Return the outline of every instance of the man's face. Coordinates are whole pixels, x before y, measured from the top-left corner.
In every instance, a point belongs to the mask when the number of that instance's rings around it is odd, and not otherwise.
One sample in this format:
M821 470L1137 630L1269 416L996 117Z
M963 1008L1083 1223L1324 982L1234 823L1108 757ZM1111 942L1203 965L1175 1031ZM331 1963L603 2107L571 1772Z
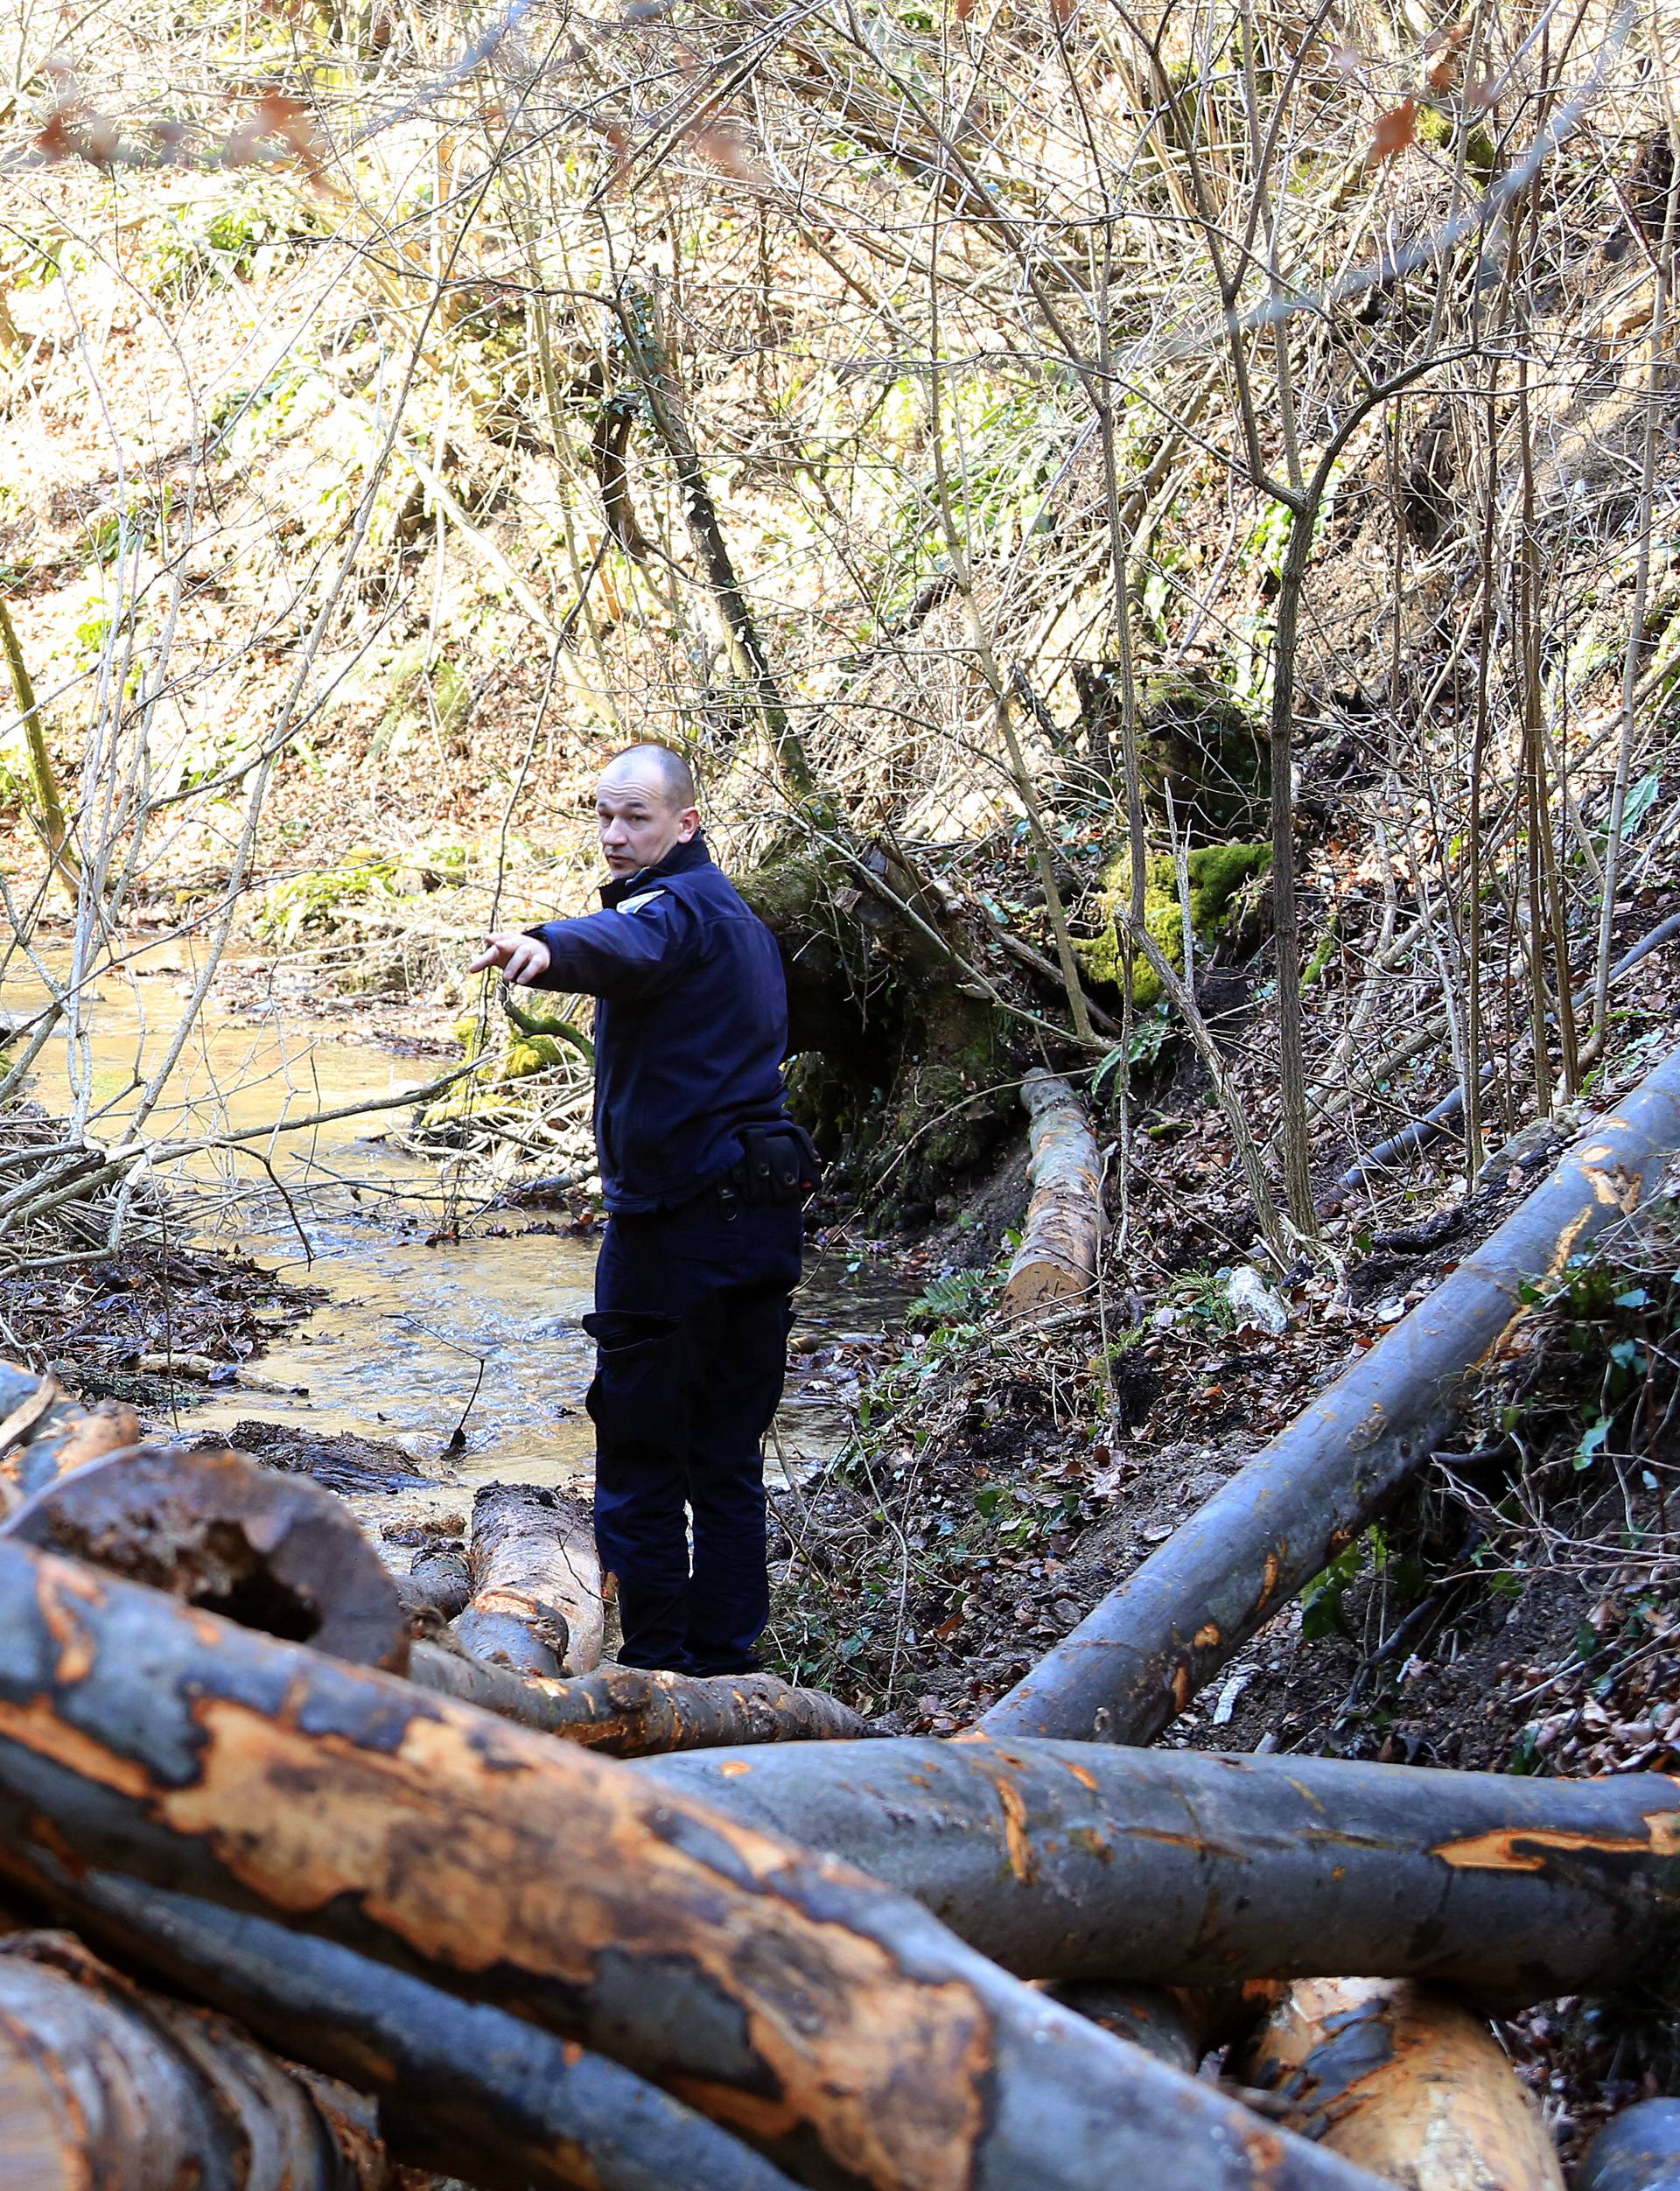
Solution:
M601 777L596 795L598 832L606 863L614 878L621 878L657 864L677 844L690 841L698 827L699 815L694 807L674 807L667 801L657 772L648 764L629 760L612 764Z

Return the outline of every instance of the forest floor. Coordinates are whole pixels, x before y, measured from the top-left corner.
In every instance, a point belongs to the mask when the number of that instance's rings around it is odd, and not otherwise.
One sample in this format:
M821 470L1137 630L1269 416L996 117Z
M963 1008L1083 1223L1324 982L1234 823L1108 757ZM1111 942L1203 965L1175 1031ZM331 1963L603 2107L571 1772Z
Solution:
M1123 1247L1110 1255L1098 1307L1012 1332L988 1316L1027 1196L1023 1148L915 1253L924 1288L906 1330L816 1348L800 1366L852 1404L858 1430L839 1466L783 1498L774 1640L780 1666L907 1732L954 1734L970 1724L1514 1210L1565 1145L1572 1121L1515 1137L1467 1190L1456 1140L1387 1172L1327 1226L1328 1268L1302 1264L1274 1290L1288 1326L1267 1330L1231 1306L1228 1275L1253 1252L1230 1194L1224 1122L1193 1063L1168 1060L1139 1101ZM1522 1342L1467 1407L1460 1433L1425 1480L1259 1634L1160 1739L1169 1746L1333 1755L1502 1772L1575 1774L1680 1768L1680 1163L1646 1206L1534 1309ZM1505 2026L1505 2040L1570 2157L1614 2108L1676 2086L1680 2046L1671 2004L1565 2001ZM1658 953L1626 985L1615 1058L1593 1083L1590 1109L1611 1104L1680 1042L1680 998Z

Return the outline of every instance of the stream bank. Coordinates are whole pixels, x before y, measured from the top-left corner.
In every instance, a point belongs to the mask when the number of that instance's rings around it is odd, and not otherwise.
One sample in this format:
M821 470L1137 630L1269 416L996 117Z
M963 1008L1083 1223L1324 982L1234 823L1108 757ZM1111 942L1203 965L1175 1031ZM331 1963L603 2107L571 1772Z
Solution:
M10 1279L0 1312L15 1320L14 1341L89 1398L113 1393L138 1405L149 1431L172 1436L260 1427L270 1440L296 1433L362 1440L388 1449L388 1466L438 1486L421 1505L458 1508L480 1480L570 1486L588 1480L593 1432L583 1408L593 1351L578 1322L591 1303L599 1213L576 1194L548 1209L510 1208L468 1197L444 1168L397 1145L407 1112L391 1099L436 1074L421 1045L370 1036L277 1002L262 1012L205 1012L153 1123L172 1137L271 1128L242 1158L219 1151L185 1159L167 1178L170 1237ZM15 1130L44 1136L82 1100L95 1138L114 1142L178 1019L192 973L174 950L158 950L88 996L77 1060L55 1039L32 1071ZM878 1330L902 1302L903 1292L873 1254L817 1239L801 1293L788 1394L772 1435L772 1481L809 1469L841 1442L850 1418L818 1353L843 1334ZM11 977L0 993L0 1011L26 1017L45 993L37 981ZM294 1122L357 1104L386 1106L296 1130Z

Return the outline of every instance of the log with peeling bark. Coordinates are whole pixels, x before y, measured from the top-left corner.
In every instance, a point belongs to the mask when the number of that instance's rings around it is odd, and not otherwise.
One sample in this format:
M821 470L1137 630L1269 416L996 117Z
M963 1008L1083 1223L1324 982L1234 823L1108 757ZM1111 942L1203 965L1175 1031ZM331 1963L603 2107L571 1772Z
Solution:
M25 1543L103 1567L236 1620L354 1662L402 1672L409 1657L407 1627L395 1584L343 1501L309 1479L261 1470L246 1456L228 1451L142 1446L117 1453L46 1484L6 1518L4 1530Z
M843 1740L867 1737L872 1730L856 1712L824 1693L794 1688L774 1676L696 1676L606 1664L577 1679L528 1676L431 1644L416 1643L410 1655L410 1676L417 1684L536 1730L621 1758L752 1744Z
M1235 2077L1275 2096L1290 2126L1406 2191L1564 2191L1564 2178L1550 2134L1488 2023L1442 1992L1404 1980L1331 1978L1299 1981L1292 1987L1231 2068Z
M981 1951L1020 1975L1201 1987L1242 1974L1418 1976L1467 1987L1506 2007L1585 1990L1640 1986L1660 1974L1680 1945L1671 1870L1680 1850L1680 1781L1651 1772L1572 1782L1320 1759L922 1738L648 1760L633 1772L715 1803L743 1821L838 1855L917 1900Z
M1102 1162L1085 1104L1068 1082L1043 1070L1027 1073L1020 1094L1030 1117L1030 1176L1033 1189L1020 1243L1012 1258L998 1305L1000 1315L1013 1318L1027 1316L1088 1293L1093 1285L1105 1222L1102 1188Z
M1661 2098L1639 2103L1615 2116L1598 2132L1581 2163L1575 2180L1575 2191L1680 2191L1680 2099Z
M389 2174L369 2104L346 2087L276 2061L223 2017L148 1993L103 1964L67 1933L22 1933L0 1941L0 2181L20 2191L380 2191Z
M473 1596L454 1624L461 1644L476 1657L521 1673L552 1677L563 1671L586 1674L601 1662L604 1619L601 1578L591 1519L581 1502L570 1494L529 1485L491 1484L474 1492L468 1561Z
M419 1690L408 1683L256 1634L98 1572L0 1539L0 1848L41 1849L279 1919L601 2049L746 2136L772 2159L835 2191L1075 2191L1116 2174L1231 2191L1374 2191L1375 2178L1261 2123L1236 2104L1049 2003L965 1948L921 1909L840 1863L746 1826L667 1783Z
M1644 1187L1680 1145L1680 1052L1673 1054L1618 1106L1586 1129L1553 1173L1476 1250L1275 1439L1257 1453L985 1715L981 1726L998 1737L1048 1736L1130 1743L1150 1741L1245 1642L1366 1527L1424 1466L1452 1426L1471 1374L1496 1357L1526 1310L1522 1289L1549 1284L1606 1224L1635 1209Z
M486 2191L790 2191L789 2178L724 2130L622 2068L485 2005L472 2004L331 1943L270 1922L111 1873L66 1866L44 1853L31 1866L14 1851L0 1852L0 1872L122 1963L239 2019L269 2047L376 2096L381 2129L394 2159L456 2174Z
M139 1421L131 1407L109 1400L88 1408L66 1396L52 1376L40 1376L10 1364L0 1364L0 1513L7 1510L72 1468L139 1443Z

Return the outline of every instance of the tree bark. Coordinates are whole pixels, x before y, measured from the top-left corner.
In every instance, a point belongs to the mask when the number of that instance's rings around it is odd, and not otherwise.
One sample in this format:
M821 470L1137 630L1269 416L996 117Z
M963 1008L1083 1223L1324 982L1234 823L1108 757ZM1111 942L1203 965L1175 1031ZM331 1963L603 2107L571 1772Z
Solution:
M1334 1978L1304 1981L1292 1987L1235 2064L1240 2080L1280 2096L1290 2126L1407 2191L1565 2191L1550 2135L1488 2025L1449 1998L1407 1981Z
M833 1852L924 1905L979 1951L1022 1976L1186 1986L1312 1975L1412 1976L1469 1988L1502 2006L1643 1983L1673 1956L1680 1932L1669 1873L1680 1841L1680 1782L1652 1773L1569 1782L1298 1757L1222 1756L1188 1751L1129 1751L1073 1743L908 1740L660 1760L634 1771L815 1849Z
M1549 1284L1604 1225L1636 1208L1644 1182L1680 1144L1680 1052L1674 1053L1623 1102L1585 1130L1556 1170L1470 1257L1236 1474L985 1716L980 1725L997 1737L1060 1736L1128 1743L1151 1740L1255 1632L1363 1530L1424 1467L1455 1417L1465 1376L1494 1354L1525 1308L1520 1291L1527 1283Z
M452 1546L434 1545L421 1548L413 1555L409 1579L415 1596L430 1605L444 1620L452 1620L466 1610L472 1593L471 1571L465 1552Z
M265 1637L9 1540L0 1542L0 1843L29 1851L48 1839L76 1858L282 1919L609 2052L832 2191L1079 2191L1101 2176L1198 2183L1199 2191L1374 2191L1375 2179L1300 2141L1261 2127L1237 2104L1043 2000L964 1948L921 1910L842 1865L747 1828L675 1788L371 1672Z
M528 1485L489 1484L474 1492L468 1561L473 1596L455 1623L459 1642L473 1656L518 1673L555 1677L564 1669L574 1674L586 1674L600 1662L604 1620L601 1578L590 1516L575 1497Z
M854 1739L869 1734L868 1724L838 1701L822 1693L794 1688L773 1675L701 1677L607 1664L578 1679L550 1680L516 1675L504 1668L419 1643L413 1649L409 1677L424 1688L612 1756L631 1758L721 1746Z
M270 1922L102 1871L72 1871L43 1855L33 1866L0 1852L0 1868L118 1959L239 2019L270 2047L377 2096L382 2129L395 2158L459 2174L484 2191L791 2191L787 2176L713 2124L602 2056L586 2053L499 2010L470 2003L334 1945Z
M1680 2099L1659 2098L1639 2103L1613 2118L1596 2135L1577 2173L1576 2191L1680 2191Z
M66 1396L52 1376L40 1376L9 1364L0 1364L0 1514L11 1509L65 1472L102 1456L139 1443L139 1419L131 1407L109 1400L88 1409Z
M136 1446L46 1485L7 1518L4 1530L23 1542L108 1570L249 1626L358 1663L402 1672L410 1656L407 1628L396 1585L342 1500L307 1478L263 1471L238 1452Z
M239 2191L380 2191L389 2173L366 2104L346 2090L273 2060L224 2018L148 1994L101 1963L69 1935L31 1933L0 1941L0 2181L27 2191L196 2191L218 2185Z
M1020 1244L1012 1259L999 1303L999 1314L1015 1319L1088 1293L1093 1285L1105 1223L1102 1188L1102 1162L1085 1105L1064 1080L1037 1069L1026 1075L1020 1096L1031 1119L1030 1175L1033 1190Z

